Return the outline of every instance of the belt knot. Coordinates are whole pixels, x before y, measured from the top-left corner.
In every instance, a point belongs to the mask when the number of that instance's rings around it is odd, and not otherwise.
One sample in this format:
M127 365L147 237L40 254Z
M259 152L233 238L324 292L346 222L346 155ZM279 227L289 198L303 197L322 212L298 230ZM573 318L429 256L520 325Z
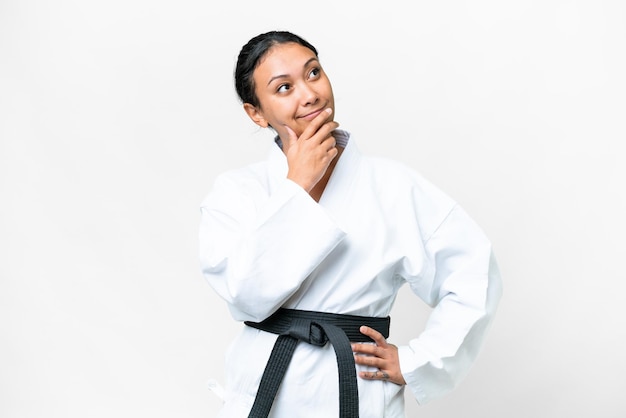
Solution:
M328 341L328 337L320 324L311 320L303 318L293 318L288 329L281 335L287 335L313 345L323 347Z
M344 418L359 418L358 388L354 356L350 344L351 340L357 342L374 341L359 332L360 326L367 325L377 330L387 339L389 333L390 317L380 318L287 309L282 308L260 323L245 321L246 325L278 335L262 376L256 396L248 418L267 418L279 388L299 341L303 341L316 346L324 346L328 341L334 349L337 360L339 388L339 417Z

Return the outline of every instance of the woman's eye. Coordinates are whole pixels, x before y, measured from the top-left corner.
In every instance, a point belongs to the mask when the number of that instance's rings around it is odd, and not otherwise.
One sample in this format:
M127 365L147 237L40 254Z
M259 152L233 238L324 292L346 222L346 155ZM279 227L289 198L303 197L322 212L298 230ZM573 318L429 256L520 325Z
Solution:
M310 71L309 76L310 78L314 78L318 77L321 71L319 68L314 68Z
M286 84L282 84L277 88L277 92L282 93L283 93L289 90L290 89L290 85Z

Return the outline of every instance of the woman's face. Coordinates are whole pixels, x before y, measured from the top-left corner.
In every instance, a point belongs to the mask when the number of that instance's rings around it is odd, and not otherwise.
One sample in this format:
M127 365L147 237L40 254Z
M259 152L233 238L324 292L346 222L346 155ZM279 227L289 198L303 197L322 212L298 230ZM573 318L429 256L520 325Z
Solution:
M244 104L244 108L253 121L263 127L271 126L280 136L284 142L288 136L284 125L288 126L299 136L312 119L329 107L333 109L334 116L334 99L331 84L313 51L296 43L286 43L273 46L261 60L253 75L255 86L255 91L261 106L255 107L249 104Z

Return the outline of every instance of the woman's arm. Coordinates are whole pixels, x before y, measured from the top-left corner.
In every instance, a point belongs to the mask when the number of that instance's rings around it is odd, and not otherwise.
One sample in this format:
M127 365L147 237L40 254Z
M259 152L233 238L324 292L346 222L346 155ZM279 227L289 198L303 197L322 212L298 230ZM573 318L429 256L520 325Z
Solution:
M215 290L228 303L235 320L261 321L270 315L292 295L316 266L322 261L343 238L345 234L336 225L323 208L319 205L299 186L286 178L270 196L253 171L235 171L219 177L212 192L202 204L199 239L201 268L204 276Z
M481 348L501 297L502 289L500 275L490 242L476 224L460 207L456 205L425 244L426 253L433 270L427 277L408 278L411 289L434 308L420 337L410 340L409 345L398 347L398 355L402 375L419 403L424 403L444 395L453 389L469 371Z

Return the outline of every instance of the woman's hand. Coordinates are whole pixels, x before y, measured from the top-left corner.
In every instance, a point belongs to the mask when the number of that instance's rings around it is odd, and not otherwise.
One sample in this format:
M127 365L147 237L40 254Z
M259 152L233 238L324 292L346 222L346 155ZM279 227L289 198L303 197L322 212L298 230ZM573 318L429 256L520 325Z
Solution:
M332 135L332 131L340 125L329 119L333 109L327 109L319 114L316 118L312 120L299 137L291 128L285 125L288 136L288 140L283 144L289 167L287 178L298 184L308 192L321 180L333 160L338 154L335 139Z
M360 372L359 377L369 380L384 380L392 382L399 385L405 385L406 382L401 374L397 347L392 344L388 344L383 335L374 329L366 326L361 326L360 331L363 334L368 336L374 340L375 345L358 343L352 343L352 349L355 354L355 363L378 368L377 371Z

